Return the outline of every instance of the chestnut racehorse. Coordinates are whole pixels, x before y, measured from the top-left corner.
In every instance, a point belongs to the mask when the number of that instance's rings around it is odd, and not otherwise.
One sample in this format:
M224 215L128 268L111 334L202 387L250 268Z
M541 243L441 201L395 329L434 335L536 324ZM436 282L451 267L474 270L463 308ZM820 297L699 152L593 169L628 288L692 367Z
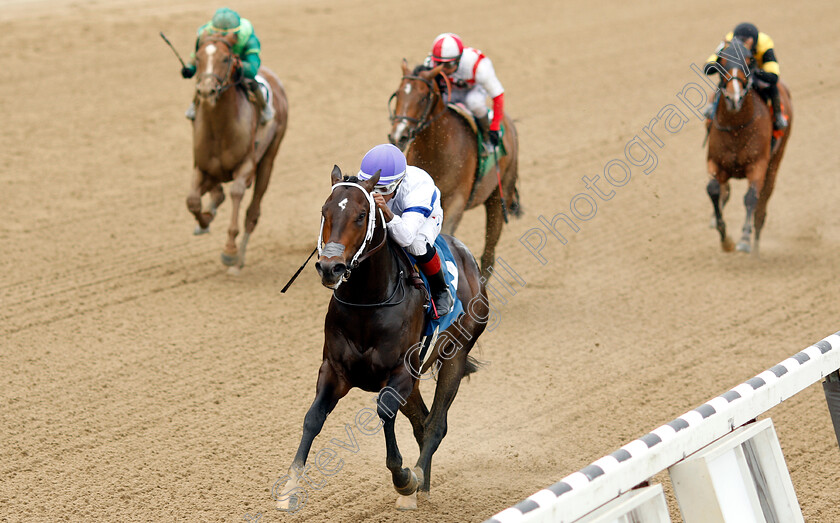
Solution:
M259 73L271 87L271 102L275 111L274 119L260 125L260 112L241 86L242 74L240 61L231 51L237 35L230 33L224 36L215 34L202 38L196 52L196 112L193 128L194 178L186 201L188 209L194 214L198 224L194 234L206 233L218 207L225 199L221 183L233 182L230 191L233 206L227 242L221 255L222 262L235 274L244 266L247 242L258 221L261 202L268 185L274 160L286 130L288 105L285 93L279 79L267 68L260 68ZM245 232L238 250L235 240L239 232L238 220L240 204L247 188L254 184L253 196L245 216ZM209 209L202 209L201 197L209 191L211 197Z
M391 115L392 126L389 140L405 152L408 164L422 168L430 174L441 192L441 203L444 213L442 233L453 235L465 210L484 204L486 215L485 247L480 261L483 276L489 277L488 269L495 260L495 251L505 218L501 203L503 195L509 212L517 217L521 213L516 186L518 171L518 138L513 122L506 113L503 122L505 133L503 139L507 155L499 159L498 171L489 172L475 186L478 161L478 137L464 118L447 107L447 101L438 84L437 78L443 68L442 64L432 69L422 65L410 72L404 59L402 65L403 76L399 87L392 97L397 99Z
M386 464L398 493L397 508L412 509L417 507L417 492L428 496L430 485L431 459L447 431L447 413L464 376L477 370L476 362L468 353L485 328L489 312L489 305L476 261L462 242L452 237L445 238L456 260L459 272L457 293L467 311L440 336L422 371L434 364L437 369L437 386L431 410L427 408L419 389L421 364L416 349L424 324L425 292L411 285L408 280L411 270L396 244L388 237L382 212L377 212L371 193L379 178L378 172L368 181L360 181L355 177L343 177L337 165L331 173L332 191L322 208L322 225L318 243L319 257L316 267L323 285L334 290L325 321L323 359L318 375L315 399L305 416L301 441L289 471L288 480L281 492L273 492L278 509L296 511L306 499L298 492L306 487L307 458L314 439L320 432L327 416L341 399L354 387L379 394L375 410L366 408L354 417L358 430L370 435L383 427L386 444ZM421 453L413 470L404 467L395 436L394 425L397 409L409 418ZM358 425L364 410L370 414ZM316 456L315 465L321 468L321 457Z
M771 137L773 130L771 110L757 92L758 84L754 74L750 74L748 58L752 55L736 37L719 55L719 62L727 73L721 73L722 100L718 102L710 131L707 167L711 179L706 187L714 208L714 222L719 233L723 250L729 252L733 250L733 242L727 234L721 211L730 196L729 178L747 178L749 186L744 199L746 215L741 238L737 245L737 251L759 253L759 238L766 216L766 207L774 187L778 170L792 126L793 114L790 95L786 86L779 80L778 87L784 112L789 124L771 151ZM751 235L753 224L755 229L755 237L751 246Z

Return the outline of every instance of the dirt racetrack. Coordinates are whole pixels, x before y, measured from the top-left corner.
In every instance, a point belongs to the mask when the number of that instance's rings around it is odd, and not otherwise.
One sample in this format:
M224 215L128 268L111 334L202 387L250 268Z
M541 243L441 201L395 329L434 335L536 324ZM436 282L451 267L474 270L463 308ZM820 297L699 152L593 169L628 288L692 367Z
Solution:
M290 101L290 122L242 275L229 278L219 262L231 205L224 204L209 236L193 237L194 221L184 204L192 166L190 125L183 117L194 87L157 34L163 30L184 55L192 47L194 32L218 5L195 0L5 0L0 3L0 115L0 269L0 521L375 521L480 521L840 329L837 289L840 213L836 213L840 74L837 1L741 3L583 2L529 1L396 2L301 0L244 0L231 5L253 21L263 48L263 62L284 81ZM312 249L333 163L352 172L369 146L387 139L387 98L399 83L401 57L419 63L436 33L453 30L490 55L506 91L506 109L517 119L521 146L520 187L525 216L506 227L497 252L527 283L503 304L497 301L498 320L473 353L487 365L462 386L450 413L448 434L434 460L431 498L415 513L396 513L382 436L358 437L358 452L342 451L343 467L293 515L274 511L269 489L288 468L300 438L303 415L313 399L328 293L310 266L285 296L278 291ZM760 258L721 253L709 217L702 125L675 96L690 82L700 82L689 66L703 62L723 35L745 19L772 35L796 112L796 123L769 207ZM771 411L806 521L839 522L840 456L821 388L817 384ZM562 245L549 234L542 264L517 240L586 191L581 177L599 174L667 103L681 107L690 119L677 133L664 132L652 173L633 166L632 178ZM313 452L346 435L344 425L374 397L356 390L341 401L315 442ZM477 254L483 245L483 211L468 212L457 233ZM736 182L726 216L733 235L742 227L744 183ZM407 464L418 454L406 418L398 418L398 438Z

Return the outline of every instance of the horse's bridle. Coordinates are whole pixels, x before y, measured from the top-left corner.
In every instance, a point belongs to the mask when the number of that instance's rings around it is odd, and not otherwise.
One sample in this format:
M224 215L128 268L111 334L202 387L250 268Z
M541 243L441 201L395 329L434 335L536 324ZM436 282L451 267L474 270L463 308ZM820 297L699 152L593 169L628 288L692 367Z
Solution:
M368 223L364 240L348 265L348 268L342 276L338 283L334 288L334 292L341 283L348 280L352 270L358 267L360 263L379 251L385 244L387 240L387 223L384 218L384 214L379 209L379 216L381 217L383 226L383 237L380 243L366 252L364 252L368 245L368 242L372 240L376 227L376 205L373 198L369 192L359 184L353 182L345 181L334 184L332 187L332 192L338 187L344 186L355 187L362 191L369 203ZM322 257L324 250L323 243L323 230L326 218L322 217L317 246L318 254Z
M227 90L241 82L241 77L235 81L229 82L234 71L233 65L235 61L232 51L232 46L227 40L220 38L208 38L201 42L201 48L210 43L221 43L225 45L230 53L228 63L228 68L224 77L221 77L214 73L205 72L198 75L196 82L200 82L204 77L211 77L215 79L217 83L213 93L216 100Z
M397 90L392 94L388 101L390 120L392 124L398 121L405 121L414 125L407 130L408 145L412 142L418 134L431 125L439 115L434 118L428 118L437 103L442 97L439 90L435 90L434 81L415 75L404 75L401 80L421 81L427 85L429 92L424 96L425 106L422 114L420 118L415 118L404 115L395 115L395 109L392 109L392 102L398 95ZM388 140L392 142L390 134Z
M732 74L729 80L725 80L721 78L720 86L723 92L723 96L730 100L732 100L725 88L729 81L735 80L740 83L744 90L742 98L747 96L750 90L753 86L753 74L750 74L745 78ZM757 106L754 106L752 118L745 123L738 125L725 127L720 125L717 120L716 114L712 117L712 122L717 130L724 132L729 132L745 128L754 122L758 115L758 111Z
M375 205L373 198L360 184L346 181L334 184L332 190L334 191L336 187L345 186L355 187L363 191L369 203L370 209L368 216L368 225L365 237L360 247L349 264L350 268L347 269L333 289L333 296L336 301L346 306L363 307L367 308L393 306L400 304L405 300L408 294L403 277L404 271L400 269L397 284L391 294L384 301L376 303L354 303L343 300L337 296L337 290L341 283L348 280L352 271L362 262L383 248L387 242L387 223L381 210L379 210L379 216L382 220L383 239L376 246L364 252L376 228L376 214L374 213ZM323 251L323 228L325 220L323 215L319 234L317 250L320 256ZM399 289L403 290L401 299L393 301Z

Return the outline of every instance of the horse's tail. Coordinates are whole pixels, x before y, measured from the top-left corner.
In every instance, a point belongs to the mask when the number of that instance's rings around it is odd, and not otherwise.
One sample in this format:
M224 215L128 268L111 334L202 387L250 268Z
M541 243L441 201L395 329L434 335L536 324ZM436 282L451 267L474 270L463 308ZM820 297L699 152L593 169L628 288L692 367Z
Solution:
M520 201L519 193L517 188L514 188L514 192L509 204L508 205L508 210L509 214L516 218L520 218L523 214L523 210Z
M467 376L478 371L482 367L484 366L484 362L482 362L472 356L467 356L467 360L466 362L464 376Z

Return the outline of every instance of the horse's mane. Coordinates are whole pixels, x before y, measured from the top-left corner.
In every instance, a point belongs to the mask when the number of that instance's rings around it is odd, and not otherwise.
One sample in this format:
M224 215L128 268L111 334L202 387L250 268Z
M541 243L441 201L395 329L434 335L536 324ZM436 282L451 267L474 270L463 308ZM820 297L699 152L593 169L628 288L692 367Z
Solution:
M354 175L346 175L342 177L344 182L356 183L360 183L360 181L358 177Z
M439 89L443 94L449 90L449 86L443 77L443 73L439 73L434 80L437 84ZM420 73L429 71L434 68L425 64L420 64L415 67L413 71L413 76L419 76Z
M421 72L428 71L432 69L433 68L429 66L424 64L419 64L421 65L416 66L413 71L412 75L416 76Z

